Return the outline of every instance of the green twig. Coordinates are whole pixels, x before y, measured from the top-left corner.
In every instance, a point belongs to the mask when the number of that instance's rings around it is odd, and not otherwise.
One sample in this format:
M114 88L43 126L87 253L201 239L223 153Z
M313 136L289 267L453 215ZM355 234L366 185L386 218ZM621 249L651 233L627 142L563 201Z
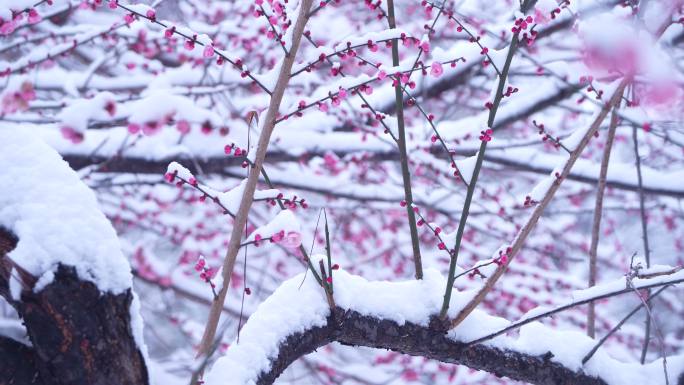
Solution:
M401 84L401 80L398 76L395 80L395 101L398 130L398 143L402 176L403 180L404 192L406 207L410 230L412 245L416 279L422 279L423 275L419 241L415 214L413 210L413 202L411 186L411 181L406 144L406 138L403 105L403 96ZM393 0L387 0L389 28L396 28L396 24ZM399 64L398 39L392 39L392 54L393 66L397 67Z
M330 282L328 282L331 294L333 292L332 265L330 238L328 223L327 216L327 212L323 209L325 225L326 248L327 258L328 270L330 277Z
M440 318L446 319L455 278L455 272L462 239L472 199L483 161L488 141L483 140L480 146L471 180L466 182L468 186L466 196L457 231L453 255L451 257L448 277L442 307L440 313ZM495 98L490 108L487 125L490 129L493 128L495 117L503 96L503 91L506 83L512 60L519 43L519 37L516 32L513 36L497 87Z

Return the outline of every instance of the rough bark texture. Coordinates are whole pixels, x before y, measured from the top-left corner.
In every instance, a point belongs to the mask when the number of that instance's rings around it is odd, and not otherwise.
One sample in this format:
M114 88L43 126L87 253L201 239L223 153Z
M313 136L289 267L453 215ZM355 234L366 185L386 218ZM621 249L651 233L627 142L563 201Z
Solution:
M607 381L586 374L580 371L574 371L552 361L553 356L550 352L544 355L536 356L480 345L467 346L463 343L452 340L446 337L444 325L436 318L429 327L408 323L400 325L393 321L379 319L337 307L328 320L327 325L292 334L281 344L277 358L273 360L271 370L267 372L262 372L257 381L259 385L271 385L283 371L298 358L332 342L336 341L345 345L387 349L406 354L434 359L444 362L465 365L471 368L486 371L498 376L540 385L606 385ZM677 385L684 385L684 373L678 377Z
M17 240L11 234L0 229L0 293L15 308L25 324L32 347L17 346L6 341L0 342L0 357L7 355L21 355L30 359L14 361L14 380L9 380L3 375L0 380L10 384L81 385L148 385L148 375L144 359L132 335L130 313L132 297L130 289L121 294L101 293L95 284L80 280L73 268L59 265L53 281L37 293L32 290L32 278L21 273L23 288L20 300L13 300L8 288L8 281L11 263L5 254L15 246ZM29 379L35 378L34 382L25 382Z
M0 385L44 385L45 383L41 377L37 367L37 356L32 348L12 339L0 336Z
M24 319L33 348L0 336L0 385L35 385L148 384L147 371L142 357L131 335L129 309L131 298L130 292L116 296L109 294L101 295L94 284L78 280L72 268L60 267L53 282L39 293L23 292L22 301L12 301L8 291L6 268L0 268L0 293L16 307ZM327 325L291 335L282 344L270 371L262 373L256 382L261 385L272 384L287 367L299 358L334 341L347 345L387 349L406 354L434 359L444 362L459 364L505 377L534 384L553 385L583 385L606 384L604 380L571 370L551 361L552 354L535 356L479 345L470 346L448 339L445 334L445 326L436 320L428 327L408 323L400 325L392 321L378 319L338 307L328 319ZM0 262L7 263L4 255L16 245L16 238L0 228ZM678 376L677 385L684 385L684 373Z
M296 359L334 341L347 345L387 349L406 354L434 359L444 362L465 365L474 369L487 371L501 377L505 377L534 384L545 385L605 385L606 381L588 375L582 372L576 372L551 361L552 354L535 356L479 345L468 347L464 344L447 338L444 327L437 326L438 320L429 327L408 323L400 325L395 322L362 315L355 311L342 309L338 307L328 319L327 325L291 335L281 345L278 357L273 361L271 370L260 374L257 383L261 385L272 384L279 375Z

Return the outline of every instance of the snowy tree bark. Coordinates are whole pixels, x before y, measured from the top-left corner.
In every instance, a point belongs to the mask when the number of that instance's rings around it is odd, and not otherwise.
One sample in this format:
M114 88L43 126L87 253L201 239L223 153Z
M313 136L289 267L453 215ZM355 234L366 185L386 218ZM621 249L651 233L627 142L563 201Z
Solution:
M91 385L148 385L148 374L144 359L132 335L130 313L132 297L130 289L119 296L101 292L93 283L80 280L73 268L59 266L54 281L38 292L32 291L36 278L24 273L19 273L22 286L21 297L18 301L11 296L9 283L12 266L17 271L17 267L5 255L15 247L16 239L12 234L0 229L0 293L17 311L25 325L32 348L6 338L0 339L0 384Z
M291 335L281 344L278 356L272 363L271 371L261 373L257 382L260 385L272 384L281 373L295 360L327 344L335 341L345 345L386 349L406 354L434 359L444 362L465 365L471 368L486 371L498 376L540 385L590 385L609 384L606 380L588 375L583 372L567 368L551 360L553 354L534 356L515 351L505 350L480 344L469 346L464 343L447 338L444 327L436 318L429 327L408 323L400 325L395 322L362 315L355 311L338 308L328 318L327 325ZM684 373L678 377L678 385L684 385Z
M147 370L142 356L131 334L129 309L132 298L130 291L120 295L102 294L94 284L79 280L73 268L60 267L53 282L36 294L31 290L22 290L21 300L14 300L9 289L9 269L11 261L4 256L16 245L16 237L0 228L0 294L15 307L24 321L32 346L28 346L8 338L0 337L0 384L74 385L83 384L120 384L141 385L148 384ZM261 385L272 384L287 367L301 357L332 342L353 346L362 346L389 350L461 365L532 384L575 385L608 384L607 380L591 376L580 370L568 368L552 360L554 354L533 355L479 344L471 345L448 338L446 332L448 325L435 318L428 327L407 322L401 325L393 321L364 315L356 311L336 307L327 320L327 324L290 335L280 345L278 354L272 361L270 370L259 375L257 383ZM34 285L33 277L20 274L23 285ZM684 385L684 373L678 377L677 385Z
M18 384L35 385L41 385L45 384L38 371L36 354L34 350L26 345L9 338L0 336L0 385Z

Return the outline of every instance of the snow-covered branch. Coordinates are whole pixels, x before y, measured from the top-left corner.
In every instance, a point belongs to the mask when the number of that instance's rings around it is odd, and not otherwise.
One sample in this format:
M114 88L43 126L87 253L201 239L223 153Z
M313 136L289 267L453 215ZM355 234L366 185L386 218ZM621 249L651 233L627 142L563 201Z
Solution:
M423 281L387 282L374 282L340 271L335 272L335 299L338 307L330 312L323 291L313 279L296 276L287 281L259 306L243 329L240 341L229 348L225 357L219 359L207 376L207 385L234 384L270 384L295 360L331 342L339 342L346 345L379 348L463 365L534 384L616 384L637 383L645 385L664 383L659 360L643 366L638 363L623 363L612 358L600 349L589 362L583 365L580 361L596 342L579 332L553 330L536 321L526 325L514 324L520 330L517 337L502 335L483 343L474 344L470 342L510 325L509 321L476 310L459 327L448 332L437 317L441 300L441 289L446 281L439 273L429 269ZM574 294L575 299L565 308L630 292L622 279ZM680 272L633 280L635 287L644 288L676 284L684 281L684 272ZM671 383L684 384L684 356L668 357ZM451 313L456 314L470 296L466 291L453 294ZM540 308L530 312L529 319L542 312Z
M32 378L42 378L45 384L127 383L144 385L148 383L148 373L145 361L146 349L142 339L142 321L139 314L139 305L132 291L132 279L128 263L123 256L114 230L99 209L94 195L53 149L28 133L1 129L5 143L0 156L0 166L9 180L9 187L0 192L0 293L16 310L23 321L35 355L35 365ZM21 381L27 368L18 365L16 377L10 376L9 383L34 383Z

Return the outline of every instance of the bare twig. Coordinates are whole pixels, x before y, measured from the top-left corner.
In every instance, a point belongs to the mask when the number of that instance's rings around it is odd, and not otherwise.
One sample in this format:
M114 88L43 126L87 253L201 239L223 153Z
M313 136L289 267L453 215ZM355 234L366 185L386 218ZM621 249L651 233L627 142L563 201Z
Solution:
M652 312L652 308L648 302L634 285L632 281L632 277L628 276L627 281L628 286L637 296L645 308L647 314L648 324L646 338L649 338L650 330L651 321L660 343L661 353L663 364L663 368L665 380L665 385L669 385L669 381L667 369L667 360L665 348L664 338L660 329L657 324L654 316ZM644 348L641 359L643 360L645 355L646 350L645 350L648 345L648 339L646 339L644 343ZM647 290L646 298L649 299L651 298L650 290ZM644 363L642 360L642 366Z
M524 325L563 311L572 308L596 301L616 296L633 292L632 287L623 288L601 293L595 296L578 301L574 301L554 308L550 310L522 320L515 322L508 326L495 332L468 342L468 345L478 344L518 328ZM647 289L678 284L684 282L683 278L678 278L667 281L655 281L655 283L639 285L638 289Z
M587 131L578 145L570 155L561 172L556 176L556 180L551 184L543 198L537 205L525 225L521 228L507 252L507 261L498 266L494 273L489 277L483 286L479 291L459 313L455 319L451 322L451 326L455 327L459 324L483 301L485 297L493 288L498 279L502 276L517 253L521 250L524 243L562 183L567 177L578 158L611 109L621 100L622 93L627 85L631 81L631 77L625 77L620 83L610 99L601 110Z
M401 78L397 76L395 80L395 102L398 127L398 143L402 176L404 189L405 203L409 223L415 269L415 275L416 279L422 279L423 275L421 258L419 240L414 209L412 204L413 202L410 171L408 165L408 161L403 104L403 96L401 84ZM387 0L389 28L396 28L394 5L393 0ZM397 67L399 64L398 39L392 39L392 54L393 66Z
M652 295L643 302L638 305L619 322L603 337L599 341L585 356L582 360L582 364L586 364L605 341L613 334L622 327L622 325L641 309L649 302L670 286L671 285L667 285L662 287ZM589 303L593 305L593 302Z
M473 173L470 181L465 181L468 187L461 216L457 230L454 249L454 253L451 258L444 298L439 318L446 319L454 283L459 251L475 188L484 157L488 142L482 139ZM519 41L518 33L515 33L511 41L506 59L497 87L495 97L489 112L487 126L491 129L494 125L494 121L500 104L503 97L503 90L505 86L513 57L516 51Z
M589 258L589 287L595 286L597 273L597 253L602 215L603 205L603 200L605 191L608 167L610 160L610 155L614 140L617 126L619 119L616 111L617 105L613 111L603 154L598 182L593 221L591 244ZM595 305L592 301L589 305L587 320L587 333L589 337L595 338Z
M323 286L326 296L327 301L331 310L334 310L336 306L334 300L332 293L331 283L332 282L328 280L328 276L324 266L324 262L321 258L319 261L320 272L324 282Z
M641 225L643 240L644 254L647 268L650 267L650 250L648 236L644 194L643 189L643 181L641 169L641 161L638 147L637 132L637 127L634 125L632 132L634 147L635 161L638 180L638 189ZM647 315L646 320L644 341L640 358L640 362L644 365L647 354L651 331L651 317ZM647 303L647 311L650 316L650 309Z
M217 298L212 305L209 317L199 349L198 355L204 355L208 354L216 333L216 330L229 285L244 228L253 199L254 194L266 153L277 115L284 93L289 81L290 74L308 17L307 16L313 0L302 0L297 20L292 35L292 44L289 55L284 58L275 87L272 94L264 123L259 139L254 163L250 170L241 201L233 226L226 256L223 266L223 285Z

